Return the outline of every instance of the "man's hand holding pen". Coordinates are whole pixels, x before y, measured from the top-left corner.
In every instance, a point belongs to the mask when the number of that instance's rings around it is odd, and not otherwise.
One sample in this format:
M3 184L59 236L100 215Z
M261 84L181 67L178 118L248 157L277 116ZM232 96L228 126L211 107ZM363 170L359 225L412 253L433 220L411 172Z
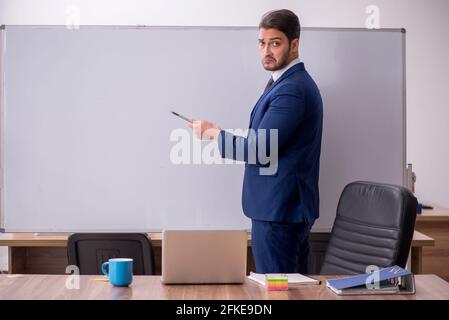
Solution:
M217 141L221 129L211 122L210 122L206 120L192 120L189 124L189 126L193 131L197 138L203 140L212 140Z

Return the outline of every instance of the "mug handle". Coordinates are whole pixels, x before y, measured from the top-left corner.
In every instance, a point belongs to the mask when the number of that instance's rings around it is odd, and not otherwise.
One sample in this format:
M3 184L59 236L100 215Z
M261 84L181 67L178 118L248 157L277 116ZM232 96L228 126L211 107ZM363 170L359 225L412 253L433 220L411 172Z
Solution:
M106 270L110 268L108 268L109 262L104 262L102 265L102 271L105 276L109 276L109 270Z

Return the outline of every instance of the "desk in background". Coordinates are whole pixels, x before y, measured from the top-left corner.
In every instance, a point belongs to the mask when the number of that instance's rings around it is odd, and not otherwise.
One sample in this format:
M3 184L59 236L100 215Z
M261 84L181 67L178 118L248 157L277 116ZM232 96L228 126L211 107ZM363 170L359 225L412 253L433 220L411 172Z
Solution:
M99 276L80 276L80 289L69 290L64 286L68 275L0 275L0 300L9 299L31 299L35 300L44 299L104 299L108 300L129 299L156 299L160 300L171 299L182 300L186 299L191 300L199 299L204 300L214 299L225 300L263 300L267 299L276 300L335 300L356 299L411 300L440 299L449 300L449 283L434 275L415 275L416 289L416 295L385 295L355 296L345 297L336 295L327 288L325 280L332 277L317 276L316 279L322 280L321 285L300 285L283 292L269 292L262 286L246 278L244 285L162 285L159 276L134 276L133 281L130 287L114 287L107 282L95 280Z
M32 233L5 233L0 235L0 246L8 246L9 273L16 274L64 274L67 266L67 235L36 235ZM327 232L312 232L310 236L310 243L311 251L310 255L309 274L318 274L320 269L330 234ZM418 274L422 272L423 260L423 247L435 245L433 239L419 232L415 231L412 243L411 270L414 274ZM158 233L148 233L154 249L155 257L156 274L161 274L161 257L162 235L159 231ZM251 240L249 235L248 244L248 271L255 271L251 251Z
M431 237L435 240L435 245L431 247L422 248L422 266L421 271L424 273L430 273L438 275L447 281L449 281L449 209L433 204L434 210L426 209L422 210L422 214L418 214L416 222L415 229Z

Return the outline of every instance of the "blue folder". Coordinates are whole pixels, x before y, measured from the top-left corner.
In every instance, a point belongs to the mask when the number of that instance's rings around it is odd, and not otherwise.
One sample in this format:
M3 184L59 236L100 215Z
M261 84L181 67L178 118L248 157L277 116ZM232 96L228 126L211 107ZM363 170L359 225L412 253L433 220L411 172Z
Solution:
M372 273L363 274L344 278L327 280L327 285L337 290L340 290L365 286L368 284L373 283L373 280L378 280L380 284L388 280L391 280L411 275L412 273L398 266L394 266L381 269Z

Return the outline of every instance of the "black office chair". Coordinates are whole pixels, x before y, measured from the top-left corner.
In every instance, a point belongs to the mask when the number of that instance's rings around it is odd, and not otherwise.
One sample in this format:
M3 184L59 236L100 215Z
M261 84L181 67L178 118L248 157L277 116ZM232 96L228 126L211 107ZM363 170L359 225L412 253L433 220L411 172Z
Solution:
M337 212L329 243L320 274L340 274L344 275L365 273L367 266L374 265L380 268L395 265L405 267L407 260L415 227L417 200L409 190L399 186L368 182L355 182L347 185L342 192L338 205Z
M69 265L75 265L79 267L80 274L87 275L95 275L102 274L102 263L107 261L112 258L133 258L133 275L151 275L155 273L154 258L154 254L150 239L146 234L134 233L74 233L68 239L68 261Z

